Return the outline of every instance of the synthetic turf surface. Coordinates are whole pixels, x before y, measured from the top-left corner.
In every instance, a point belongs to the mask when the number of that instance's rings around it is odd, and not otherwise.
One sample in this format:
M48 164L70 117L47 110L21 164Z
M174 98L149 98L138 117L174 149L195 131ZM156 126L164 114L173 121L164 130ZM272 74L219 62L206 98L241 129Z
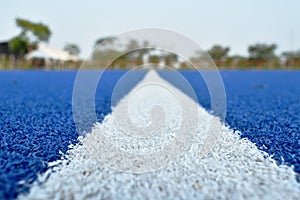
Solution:
M69 143L77 143L77 136L72 117L72 104L71 106L73 82L77 72L0 72L0 183L0 199L7 198L15 198L19 192L29 191L27 184L17 184L21 179L26 183L30 183L37 179L37 173L43 173L47 168L47 163L61 158L60 152L66 152ZM274 71L222 71L227 94L227 114L226 123L234 129L242 131L242 137L247 137L261 149L272 155L280 163L284 162L289 165L295 165L295 172L300 172L300 120L299 116L300 110L300 72ZM121 71L108 71L102 80L103 87L99 87L96 98L96 108L99 121L101 121L104 115L111 111L110 99L113 88L117 81L125 72ZM190 82L197 94L200 104L206 108L210 109L209 97L204 83L199 80L199 76L194 72L183 71L182 73ZM180 84L163 71L161 75L180 88ZM142 78L144 73L140 72L135 80L127 86L127 91Z
M227 99L227 107L226 122L232 129L242 131L242 137L249 138L252 142L256 144L258 148L267 152L280 164L286 164L294 167L294 171L300 173L300 71L222 71L222 76L225 87ZM198 97L199 103L207 109L210 110L210 97L204 82L199 73L188 71L181 71L182 74L190 83ZM161 72L160 75L178 87L180 87L180 83L168 76L168 72Z
M72 114L72 93L76 72L68 72L21 71L17 72L1 72L0 75L0 199L11 199L16 198L19 193L29 191L28 183L32 183L37 178L37 174L45 172L47 168L47 163L61 158L61 154L66 152L70 143L76 143L78 135L76 132ZM106 71L103 76L97 89L96 102L96 108L98 120L101 121L105 115L111 111L111 95L115 85L126 71ZM141 71L136 73L136 79L124 87L124 90L129 90L144 76L145 72ZM17 184L21 180L26 184Z

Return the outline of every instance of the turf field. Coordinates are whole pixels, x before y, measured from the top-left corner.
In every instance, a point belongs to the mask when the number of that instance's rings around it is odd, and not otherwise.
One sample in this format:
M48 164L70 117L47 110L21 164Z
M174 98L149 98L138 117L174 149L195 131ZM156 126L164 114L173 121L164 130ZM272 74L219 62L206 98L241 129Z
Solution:
M15 71L17 72L0 72L0 146L1 150L0 157L0 199L14 199L21 193L29 191L29 184L37 180L37 175L46 171L50 162L60 159L62 154L66 152L69 144L76 144L78 135L76 131L72 116L72 91L76 72ZM221 71L225 86L227 98L227 112L226 123L230 128L241 132L241 136L256 144L258 148L270 154L280 164L286 164L293 167L295 172L300 173L300 86L300 72L280 71ZM104 116L111 112L111 97L115 84L126 71L106 71L98 87L96 97L96 109L99 122L103 120ZM204 82L199 79L199 73L188 71L181 71L182 75L189 81L198 96L199 104L210 111L210 99ZM146 72L141 71L136 73L136 78L125 86L128 91L142 79ZM180 83L166 72L162 71L160 75L172 84L180 89Z

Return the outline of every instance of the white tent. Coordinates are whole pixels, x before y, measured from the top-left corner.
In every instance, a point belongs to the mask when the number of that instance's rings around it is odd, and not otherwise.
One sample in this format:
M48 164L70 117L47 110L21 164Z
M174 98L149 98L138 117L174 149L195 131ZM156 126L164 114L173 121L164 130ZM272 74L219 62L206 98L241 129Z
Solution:
M39 58L50 59L50 57L46 54L44 52L37 50L35 50L31 52L26 54L25 57L26 59Z
M26 60L27 59L38 58L42 58L46 60L53 59L51 60L66 61L76 61L77 59L77 57L68 53L69 52L57 49L54 49L43 45L39 45L37 49L25 55Z

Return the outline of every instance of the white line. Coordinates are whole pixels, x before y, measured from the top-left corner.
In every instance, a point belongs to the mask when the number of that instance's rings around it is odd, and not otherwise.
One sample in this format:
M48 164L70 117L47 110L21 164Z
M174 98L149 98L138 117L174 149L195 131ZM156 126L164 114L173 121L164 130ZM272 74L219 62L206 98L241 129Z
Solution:
M170 165L155 172L143 173L129 173L116 171L102 164L96 159L97 155L97 143L99 134L104 132L112 137L118 135L118 126L113 119L114 112L124 104L128 104L128 100L132 95L134 89L122 99L114 110L113 114L107 115L101 124L96 124L91 133L81 139L82 143L71 148L65 158L52 164L57 165L38 178L41 182L50 174L49 178L41 185L35 182L27 196L19 195L19 199L297 199L300 195L300 188L295 179L295 174L291 168L284 166L277 166L275 161L257 149L255 145L246 139L241 139L238 133L223 125L211 151L207 156L202 157L204 133L208 130L208 123L211 119L218 125L218 119L205 111L202 107L198 106L200 120L197 130L197 135L188 151L182 156ZM132 107L132 117L137 116L133 121L146 125L149 118L145 115L149 110L149 105L159 99L163 101L172 108L176 107L174 100L165 97L163 93L145 95L140 95L141 101L143 97L145 104L138 104ZM135 88L137 88L149 80L166 84L174 91L179 91L175 87L163 80L155 72L150 72ZM178 110L166 117L166 121L177 115ZM169 134L173 131L163 129L163 134ZM183 92L176 94L189 99ZM193 99L185 103L194 104ZM174 131L177 125L175 121ZM162 141L159 145L165 145Z

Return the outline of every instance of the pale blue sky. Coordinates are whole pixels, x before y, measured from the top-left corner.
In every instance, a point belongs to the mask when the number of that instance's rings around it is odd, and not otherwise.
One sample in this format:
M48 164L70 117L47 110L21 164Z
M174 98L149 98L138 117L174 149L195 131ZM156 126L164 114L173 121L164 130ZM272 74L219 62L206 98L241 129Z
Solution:
M81 47L83 57L89 54L95 41L99 37L144 27L154 27L165 28L177 31L188 36L200 44L204 49L208 49L214 44L218 44L230 46L231 50L230 54L238 54L247 55L247 45L257 42L278 43L278 53L292 49L300 49L300 1L294 0L253 0L249 1L233 0L180 1L170 0L160 0L142 1L138 0L126 1L111 1L88 0L84 1L68 0L37 1L31 0L24 1L18 0L11 0L1 2L0 26L0 41L6 40L20 33L15 25L14 18L19 17L38 22L42 22L50 26L53 33L49 45L56 48L61 48L68 42L76 43Z

